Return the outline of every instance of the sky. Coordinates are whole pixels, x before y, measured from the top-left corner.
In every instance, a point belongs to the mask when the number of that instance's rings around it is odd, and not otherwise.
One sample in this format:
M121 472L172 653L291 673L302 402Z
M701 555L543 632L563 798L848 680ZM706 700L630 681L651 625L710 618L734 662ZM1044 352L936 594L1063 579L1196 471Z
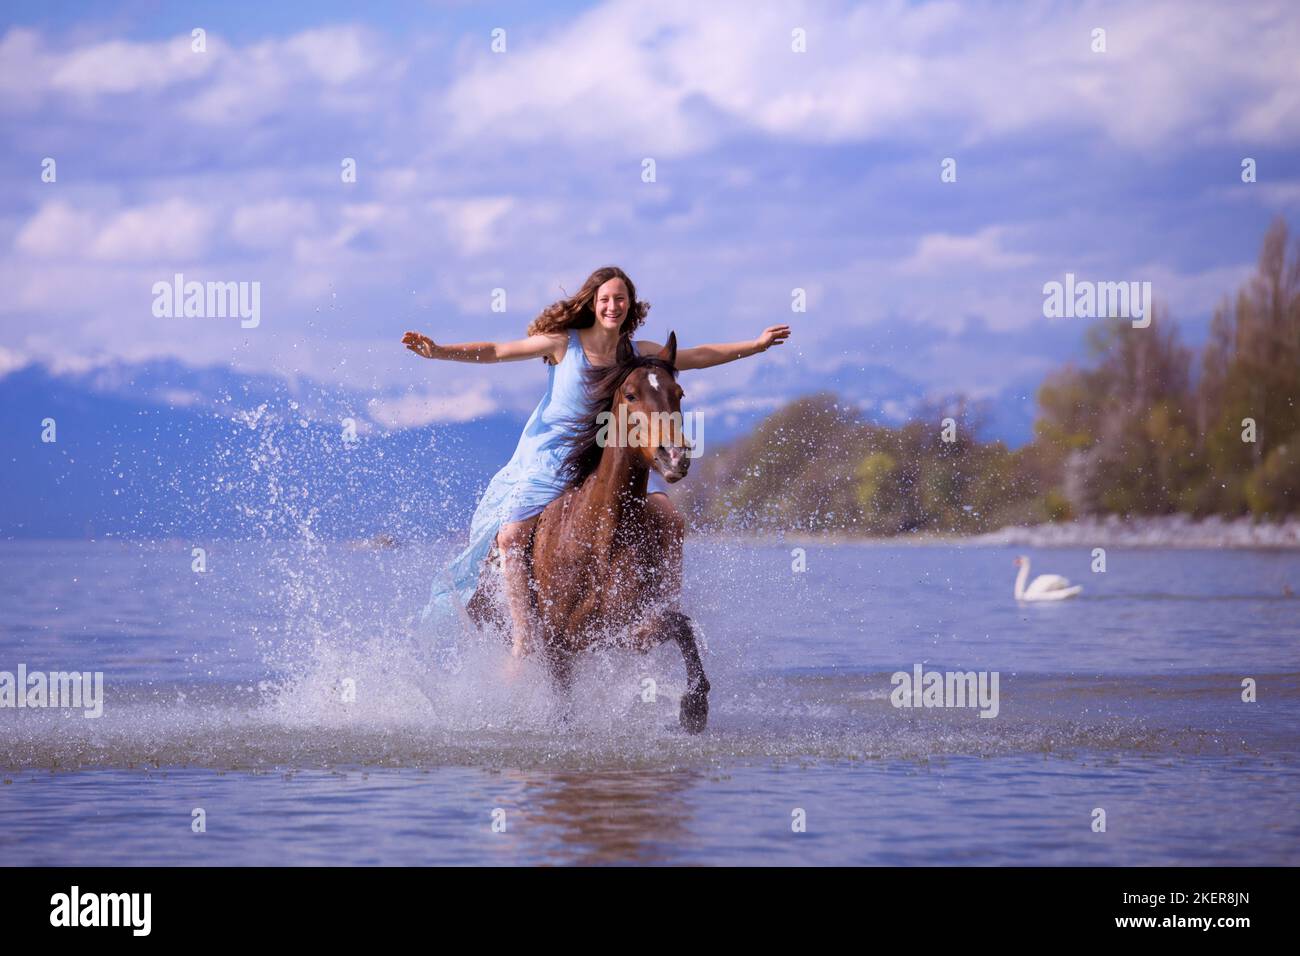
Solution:
M936 394L1028 391L1051 369L1082 356L1084 321L1043 317L1043 285L1070 272L1093 281L1147 281L1192 342L1200 340L1212 309L1248 276L1269 221L1300 210L1300 6L1290 2L996 3L689 2L513 3L9 3L0 20L0 375L36 362L66 372L161 359L317 380L375 395L368 414L378 427L397 428L531 409L546 382L540 362L485 368L420 360L398 344L408 328L444 342L516 339L538 311L608 262L624 266L652 307L644 336L660 342L674 329L682 345L752 339L771 323L793 326L788 345L727 367L688 373L694 409L770 401L775 380L786 395L885 367ZM229 318L155 316L153 285L180 272L187 280L259 283L261 311L256 329ZM792 290L806 289L807 311L791 312ZM1255 160L1257 182L1242 182L1244 158ZM505 289L505 312L492 311L495 289ZM956 181L941 177L945 159L955 160Z

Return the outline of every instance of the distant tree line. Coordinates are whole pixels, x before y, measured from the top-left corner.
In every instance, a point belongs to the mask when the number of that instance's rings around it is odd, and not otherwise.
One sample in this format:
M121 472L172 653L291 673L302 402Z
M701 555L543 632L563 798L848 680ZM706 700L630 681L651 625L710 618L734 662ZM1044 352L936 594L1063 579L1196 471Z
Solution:
M748 437L707 455L681 488L681 503L697 526L743 530L793 529L887 535L918 531L960 533L1095 514L1133 516L1175 513L1276 518L1300 512L1300 255L1289 249L1287 225L1279 218L1265 236L1256 272L1235 295L1214 310L1207 343L1198 356L1181 342L1177 327L1160 307L1146 329L1110 318L1088 330L1089 362L1084 367L1068 366L1050 375L1039 389L1034 441L1019 449L973 439L982 425L979 407L959 397L932 403L901 428L872 424L830 392L800 398L767 417Z
M1161 311L1146 330L1111 321L1092 330L1093 366L1083 369L1068 368L1051 375L1040 390L1035 442L1059 500L1053 506L1070 513L1164 514L1179 511L1195 514L1280 516L1300 511L1300 257L1287 255L1289 230L1280 218L1267 230L1256 272L1233 298L1224 300L1214 311L1207 343L1198 358L1180 342L1176 328Z

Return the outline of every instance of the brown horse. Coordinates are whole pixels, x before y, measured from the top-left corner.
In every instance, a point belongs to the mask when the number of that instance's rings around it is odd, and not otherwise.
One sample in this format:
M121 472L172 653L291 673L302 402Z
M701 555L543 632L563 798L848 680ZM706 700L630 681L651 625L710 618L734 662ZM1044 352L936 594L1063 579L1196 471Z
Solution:
M573 486L545 508L535 526L531 544L531 597L550 671L560 688L569 691L575 655L599 644L627 647L643 653L668 640L676 641L684 657L688 683L680 705L680 725L696 734L707 725L709 682L705 676L691 622L679 609L679 574L672 561L671 532L645 504L649 469L655 468L670 484L683 478L689 469L689 449L680 432L680 404L683 392L675 379L676 333L655 357L639 356L624 339L613 364L588 372L589 412L572 437L564 469ZM475 623L506 623L499 604L481 585L468 607ZM668 429L636 431L636 425L667 414ZM627 436L616 435L619 421L634 424Z

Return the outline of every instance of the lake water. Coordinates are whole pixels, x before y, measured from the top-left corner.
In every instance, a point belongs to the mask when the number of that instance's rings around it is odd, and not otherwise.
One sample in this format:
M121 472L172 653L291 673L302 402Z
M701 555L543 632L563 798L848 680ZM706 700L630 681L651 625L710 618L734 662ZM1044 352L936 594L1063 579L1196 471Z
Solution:
M793 572L790 545L688 540L686 609L701 631L713 694L708 732L688 737L675 724L684 673L677 649L596 655L583 662L568 722L539 664L504 678L505 647L484 639L462 644L454 672L429 669L429 635L410 625L450 544L367 551L343 545L206 542L206 573L192 571L191 543L0 542L0 671L103 671L104 716L86 720L78 710L0 708L0 848L6 864L736 863L741 864L1300 864L1300 599L1300 552L1109 550L1106 573L1092 573L1089 549L1032 551L1035 572L1060 572L1086 588L1077 600L1019 607L1012 598L1014 551L993 547L845 545L806 546L807 571ZM975 708L895 708L891 674L924 670L998 673L998 715L984 719ZM1254 679L1258 701L1242 702L1242 679ZM201 807L207 832L191 831Z

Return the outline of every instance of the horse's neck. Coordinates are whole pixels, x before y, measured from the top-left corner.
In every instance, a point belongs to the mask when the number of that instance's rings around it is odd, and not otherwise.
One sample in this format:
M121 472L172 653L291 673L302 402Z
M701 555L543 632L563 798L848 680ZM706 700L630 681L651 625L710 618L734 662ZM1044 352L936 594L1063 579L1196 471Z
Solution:
M636 502L645 502L649 472L647 467L636 459L627 449L608 445L604 450L597 468L582 488L578 509L587 511L590 519L587 523L593 533L592 545L611 544L629 508Z

